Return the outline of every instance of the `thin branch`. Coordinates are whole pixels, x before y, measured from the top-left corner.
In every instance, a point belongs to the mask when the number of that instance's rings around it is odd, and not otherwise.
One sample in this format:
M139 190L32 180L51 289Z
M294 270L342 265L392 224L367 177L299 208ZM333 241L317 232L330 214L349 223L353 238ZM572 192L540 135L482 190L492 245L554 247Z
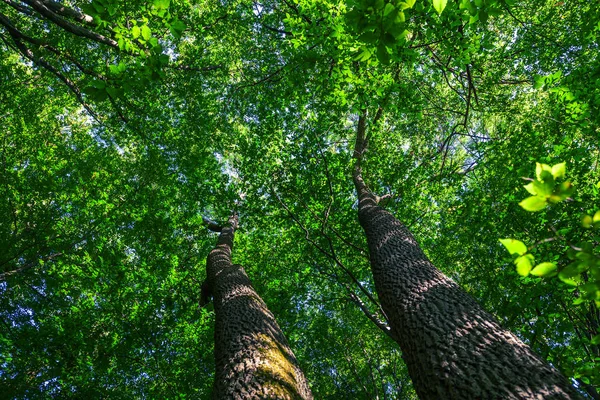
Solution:
M172 65L168 65L163 68L167 68L171 69L184 71L203 72L211 71L221 69L225 66L222 64L214 65L203 67L194 67L186 65Z
M351 242L347 239L342 236L337 229L330 225L326 227L331 230L335 235L337 237L345 244L353 248L358 251L368 259L368 254L367 250ZM302 203L304 207L311 213L313 217L321 222L323 227L324 219L318 216L306 202L298 196L295 192L288 190L288 192L295 197L298 201ZM324 235L326 235L325 231L322 227L321 232Z
M293 35L293 33L289 31L282 30L280 29L274 28L265 24L261 23L261 26L265 28L270 31L286 35Z
M397 339L394 335L389 325L385 322L380 319L374 314L370 311L364 302L348 287L346 287L350 297L351 301L358 306L361 310L379 329L393 340L396 341Z
M224 227L206 217L202 216L202 218L203 222L208 229L213 232L221 232L223 228Z
M85 101L79 89L76 84L41 57L39 57L24 44L21 40L31 41L33 44L36 39L30 38L20 32L4 14L0 13L0 24L4 26L7 29L20 53L31 61L47 70L53 74L60 80L75 94L78 100L91 116L93 118L98 122L100 122L97 116Z
M289 208L274 189L273 194L294 221L305 233L305 239L314 246L324 255L328 258L334 261L335 264L342 269L367 297L379 310L381 310L382 315L385 315L378 301L373 298L373 297L365 287L360 283L356 277L335 255L330 253L312 239L308 230L298 219L294 213ZM329 245L331 246L331 238L325 236L328 240Z
M479 101L476 90L475 85L474 85L470 69L469 64L467 64L466 67L467 72L467 76L469 88L473 90L473 93L478 107L479 105Z
M3 0L4 2L12 7L16 10L24 14L29 16L33 16L33 10L20 4L10 0Z
M284 64L284 65L277 69L260 80L245 84L236 87L236 91L242 89L242 88L251 87L258 85L264 82L269 81L283 71L287 65L288 64Z
M40 261L47 262L51 261L58 257L63 255L64 253L58 252L34 261L27 264L16 269L9 271L3 272L5 273L0 274L0 282L5 280L11 276L20 273L24 272L39 265L40 265Z

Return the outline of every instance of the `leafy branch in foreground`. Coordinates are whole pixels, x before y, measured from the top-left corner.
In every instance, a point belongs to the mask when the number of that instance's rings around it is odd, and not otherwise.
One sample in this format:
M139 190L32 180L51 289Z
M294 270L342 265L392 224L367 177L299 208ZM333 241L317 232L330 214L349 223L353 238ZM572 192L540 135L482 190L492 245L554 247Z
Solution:
M598 238L597 232L600 228L600 211L592 211L593 216L586 213L581 217L581 224L584 229L592 231L591 240L577 240L572 233L568 237L557 230L553 225L549 228L555 235L541 240L529 247L519 240L513 239L499 239L511 255L515 256L514 263L519 274L524 277L531 275L543 278L548 278L556 276L564 283L573 287L577 297L573 304L581 304L587 302L594 302L596 307L600 307L600 260ZM541 211L549 205L560 203L570 198L574 191L573 187L569 181L558 183L557 179L564 179L566 174L566 163L561 163L553 166L537 163L536 170L536 178L524 187L532 196L518 203L522 208L531 212ZM554 241L561 242L566 246L565 253L557 262L547 261L535 265L535 258L531 251L541 244ZM600 343L600 335L596 335L590 340L594 344ZM595 186L600 189L600 182Z

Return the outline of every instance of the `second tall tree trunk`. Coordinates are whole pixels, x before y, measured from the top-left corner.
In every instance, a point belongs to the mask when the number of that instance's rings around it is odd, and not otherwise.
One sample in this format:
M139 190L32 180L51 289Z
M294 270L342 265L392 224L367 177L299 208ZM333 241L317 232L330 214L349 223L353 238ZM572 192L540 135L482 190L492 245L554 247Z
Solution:
M210 253L207 260L207 279L202 290L208 290L213 297L216 318L215 333L215 356L216 368L213 399L290 399L307 400L313 398L299 365L273 315L253 287L242 266L231 264L231 254L235 230L237 226L237 216L229 219L229 224L221 230L216 247Z
M579 398L575 390L559 372L532 352L530 348L510 332L502 328L496 320L454 282L438 270L427 258L407 228L390 213L377 205L378 199L369 189L363 180L360 162L367 143L364 135L365 123L364 115L359 118L355 151L356 162L353 177L359 200L358 213L360 223L365 232L369 248L371 268L377 293L390 324L391 329L400 347L415 389L420 399L556 399Z

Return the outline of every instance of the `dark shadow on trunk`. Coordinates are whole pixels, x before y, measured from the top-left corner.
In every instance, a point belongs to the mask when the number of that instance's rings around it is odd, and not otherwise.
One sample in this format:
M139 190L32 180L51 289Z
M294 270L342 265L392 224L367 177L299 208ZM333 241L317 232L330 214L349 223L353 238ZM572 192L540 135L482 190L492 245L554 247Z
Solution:
M376 290L393 332L401 349L417 394L422 399L557 399L581 398L576 390L558 371L543 360L513 334L506 330L470 296L429 261L407 228L391 214L377 204L377 196L370 191L363 179L360 163L367 141L364 136L364 113L359 120L355 153L356 163L353 178L359 199L358 216L366 235Z

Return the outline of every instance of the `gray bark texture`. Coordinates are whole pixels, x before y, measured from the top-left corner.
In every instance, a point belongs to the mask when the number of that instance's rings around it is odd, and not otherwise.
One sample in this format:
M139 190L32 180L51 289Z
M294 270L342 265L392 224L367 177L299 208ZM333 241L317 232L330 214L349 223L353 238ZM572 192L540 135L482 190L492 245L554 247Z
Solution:
M414 386L420 399L566 399L581 398L564 376L538 356L516 336L501 327L495 318L484 310L475 300L436 268L427 258L407 228L390 213L377 205L376 198L365 185L358 166L353 177L359 197L359 221L366 234L375 286L384 311L400 346Z
M215 332L215 357L216 369L213 395L213 399L290 399L307 400L313 398L308 385L295 357L273 315L254 289L242 266L231 264L231 255L235 230L237 226L237 217L231 217L228 226L222 229L216 246L210 253L207 259L207 275L206 288L213 296L216 319Z
M370 139L365 134L366 124L364 111L358 121L354 156L356 160L353 177L359 200L358 209L359 221L366 234L375 286L381 305L389 321L392 335L399 344L414 387L421 400L479 399L577 399L582 398L561 373L538 356L512 333L502 328L494 317L485 311L477 302L430 262L408 229L390 213L378 205L378 197L370 191L362 176L361 161ZM380 107L374 122L382 115Z

